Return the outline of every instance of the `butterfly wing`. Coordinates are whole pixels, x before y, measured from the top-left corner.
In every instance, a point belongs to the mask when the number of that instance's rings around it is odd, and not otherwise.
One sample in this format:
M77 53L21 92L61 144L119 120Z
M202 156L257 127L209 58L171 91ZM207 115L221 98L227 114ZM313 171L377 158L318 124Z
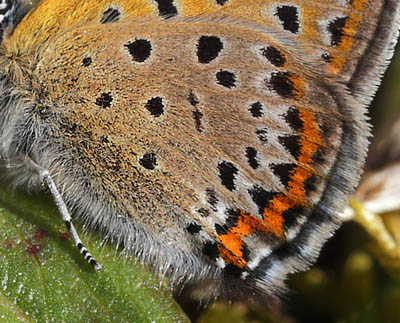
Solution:
M32 148L40 164L55 172L59 187L71 186L80 196L80 210L89 210L87 221L103 229L164 272L169 272L177 280L197 274L204 278L215 274L259 291L275 294L283 290L283 281L288 273L305 268L316 258L322 244L339 224L337 214L344 206L358 180L366 153L368 129L364 114L364 103L368 101L376 83L371 76L382 72L396 36L399 6L395 1L387 1L383 6L362 0L346 1L329 1L323 5L295 0L293 5L262 1L176 1L165 7L162 2L120 1L118 5L107 1L87 2L82 5L48 0L19 25L11 38L5 41L7 51L14 51L17 43L21 53L35 52L33 68L29 73L30 84L36 96L33 100L36 129L43 129L36 143L47 142L48 151ZM30 28L21 24L36 24L34 16L46 12L43 25ZM64 189L64 196L70 200L75 196ZM379 27L392 20L391 28ZM33 38L27 30L36 30ZM380 62L371 66L374 58Z

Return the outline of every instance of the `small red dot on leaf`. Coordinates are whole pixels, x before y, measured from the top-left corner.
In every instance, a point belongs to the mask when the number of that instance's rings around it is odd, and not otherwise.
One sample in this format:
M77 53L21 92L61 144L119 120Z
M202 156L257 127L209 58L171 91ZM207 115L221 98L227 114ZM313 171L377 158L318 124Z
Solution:
M69 240L70 238L70 236L68 232L65 232L61 233L61 239L64 240Z
M14 246L13 242L9 240L5 240L4 242L4 246L9 249L12 249Z
M34 256L32 255L36 255L41 251L42 247L36 244L31 244L33 245L28 245L26 249L26 250L28 254L29 255Z
M43 229L39 229L41 230L36 231L33 236L33 240L38 241L45 239L48 235L47 231Z

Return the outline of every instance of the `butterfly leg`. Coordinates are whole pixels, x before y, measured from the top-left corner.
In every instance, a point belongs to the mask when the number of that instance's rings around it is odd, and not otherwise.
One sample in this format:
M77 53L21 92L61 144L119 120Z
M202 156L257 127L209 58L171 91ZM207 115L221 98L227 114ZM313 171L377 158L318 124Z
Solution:
M81 240L72 222L72 219L65 203L52 178L47 169L45 169L26 156L23 157L29 167L33 169L40 177L41 181L45 183L49 189L51 193L67 229L72 237L73 241L78 248L80 252L84 257L87 262L91 264L96 271L98 271L102 269L101 265L97 261L88 251L83 245Z

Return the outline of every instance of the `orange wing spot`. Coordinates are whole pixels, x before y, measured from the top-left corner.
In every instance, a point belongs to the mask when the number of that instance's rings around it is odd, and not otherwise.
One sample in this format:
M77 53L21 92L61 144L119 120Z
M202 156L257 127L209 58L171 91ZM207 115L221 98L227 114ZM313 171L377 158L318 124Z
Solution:
M304 93L304 89L306 85L306 81L301 77L297 75L293 74L294 75L290 75L288 79L293 86L293 92L294 96L298 99L302 98L302 97Z
M284 220L281 213L274 211L266 209L265 208L263 215L263 219L269 230L269 232L273 233L274 235L278 237L282 237L283 235L283 228Z
M341 72L348 59L347 54L354 46L354 40L357 33L357 29L362 21L362 12L367 8L368 4L368 0L354 0L350 10L349 19L347 20L343 30L344 34L341 41L339 45L335 47L336 54L331 52L330 55L332 59L328 66L328 72L335 74ZM336 53L339 53L340 53L338 57Z
M276 229L271 228L265 224L252 214L248 214L241 212L237 222L237 225L233 227L225 234L219 235L218 238L220 242L218 245L220 256L225 262L233 264L242 269L248 262L243 258L243 251L242 253L243 243L242 238L246 236L250 235L256 232L272 232Z

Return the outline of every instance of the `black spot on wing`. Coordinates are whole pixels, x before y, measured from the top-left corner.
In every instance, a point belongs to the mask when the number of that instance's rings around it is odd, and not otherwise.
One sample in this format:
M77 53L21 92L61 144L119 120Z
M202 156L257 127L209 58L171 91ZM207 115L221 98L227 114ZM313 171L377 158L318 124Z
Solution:
M178 12L173 0L155 0L156 4L157 2L159 13L159 15L165 18L170 18L177 15L179 13Z
M280 180L283 185L287 188L288 188L288 184L292 175L293 175L293 170L295 169L296 165L297 164L289 163L283 163L281 164L275 164L271 165L274 174L279 177Z
M218 84L222 86L230 89L234 87L236 87L236 78L235 74L229 71L224 70L220 70L220 71L216 73L216 79Z
M257 206L261 215L263 214L265 208L268 208L270 201L279 193L268 191L267 191L262 187L259 185L255 184L252 188L248 190L248 192L250 196L253 201Z
M223 48L223 44L220 38L215 36L201 36L197 44L197 53L198 61L203 64L205 64L209 63L219 56L219 54Z
M277 137L281 145L282 145L297 161L301 153L301 149L300 138L302 138L298 135L287 135L283 136Z
M107 108L110 107L113 100L113 97L111 96L111 92L105 93L105 92L101 94L100 97L96 98L95 104L103 108Z
M339 45L342 40L344 33L344 28L349 17L339 17L329 23L327 28L329 33L331 34L331 46L334 46Z
M273 65L277 67L282 67L285 65L286 61L286 59L284 55L278 50L274 47L270 46L266 47L261 49L261 54Z
M279 19L282 24L283 29L295 34L299 33L300 26L299 19L299 15L298 8L294 6L286 5L281 5L276 8L276 10L275 14Z
M263 116L264 115L263 106L261 102L258 101L251 104L248 109L251 115L255 118L259 118Z
M123 46L127 48L127 49L132 58L132 60L136 62L141 63L148 59L150 57L152 49L151 43L149 40L145 39L137 39L133 42L129 42Z
M238 168L230 162L224 161L218 164L219 177L221 181L221 184L231 191L235 190L236 186L235 180L238 173Z
M108 8L108 9L104 11L100 19L100 23L103 24L105 24L115 22L120 20L121 15L120 11L116 8Z
M145 106L148 111L155 117L159 117L164 113L164 109L165 107L162 98L158 97L151 98L153 99L148 100Z
M143 155L143 156L139 161L140 164L147 169L152 170L157 166L157 158L155 153L147 153Z

